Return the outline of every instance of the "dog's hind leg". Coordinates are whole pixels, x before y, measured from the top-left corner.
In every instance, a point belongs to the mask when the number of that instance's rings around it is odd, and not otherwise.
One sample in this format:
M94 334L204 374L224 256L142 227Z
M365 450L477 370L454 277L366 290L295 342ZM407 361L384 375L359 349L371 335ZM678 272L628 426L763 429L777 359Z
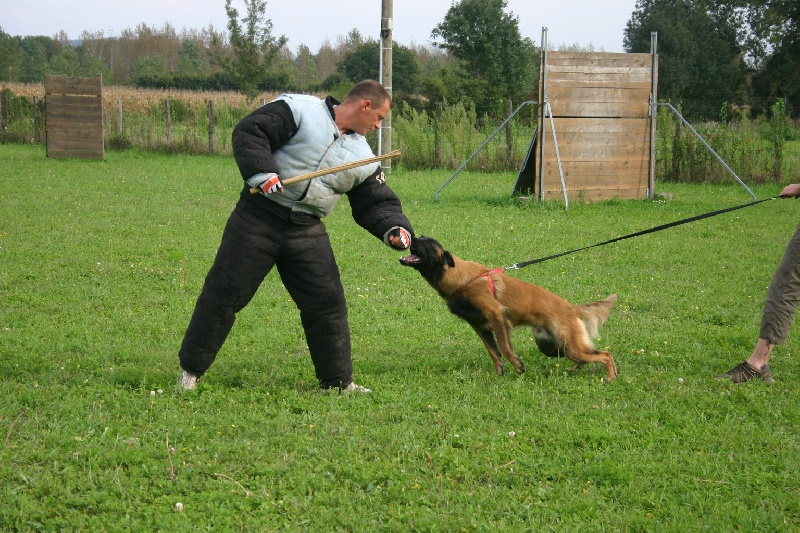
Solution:
M605 365L607 369L607 375L605 379L606 382L610 382L617 378L617 372L614 360L609 351L594 350L590 351L574 352L568 345L567 353L567 357L576 363L574 370L578 369L587 363L594 362L601 363Z
M576 363L576 370L587 363L595 362L605 364L607 371L606 382L610 382L617 378L617 372L614 360L609 351L597 350L593 343L589 337L587 330L582 321L576 320L573 326L569 326L564 330L562 330L562 338L567 339L566 346L566 356Z

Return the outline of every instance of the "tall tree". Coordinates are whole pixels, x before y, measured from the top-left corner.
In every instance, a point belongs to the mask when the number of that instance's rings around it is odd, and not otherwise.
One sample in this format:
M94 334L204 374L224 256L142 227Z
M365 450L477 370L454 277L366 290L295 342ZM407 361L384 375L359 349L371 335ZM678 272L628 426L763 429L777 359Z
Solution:
M59 54L51 59L47 65L46 70L47 74L57 75L80 76L80 59L77 50L71 46L66 46Z
M326 38L322 43L316 55L316 64L319 77L321 80L325 80L337 70L337 65L342 56L338 48L334 48L328 39Z
M519 32L518 17L506 11L507 0L462 0L452 4L443 21L436 26L432 32L431 37L442 39L436 45L449 51L463 63L467 77L462 79L462 83L475 102L479 109L500 111L503 107L503 100L517 97L521 92L527 65L531 59L527 57L524 42Z
M710 0L716 11L736 20L740 29L740 38L747 50L750 58L757 71L752 82L755 95L764 99L785 98L791 103L788 107L794 116L800 116L800 3L796 0ZM770 102L764 102L766 108Z
M716 16L707 9L704 0L637 0L636 8L624 31L623 45L626 52L641 53L650 53L652 32L657 32L659 61L658 68L658 98L681 104L684 115L695 120L716 119L722 106L727 102L741 102L746 95L748 71L744 59L744 52L737 39L737 29L731 20Z
M295 62L298 72L298 82L299 90L306 91L311 86L319 83L319 76L314 59L308 46L301 44L298 48L295 58Z
M161 56L154 54L137 58L132 78L137 86L151 86L154 80L163 80L167 74L167 69Z
M269 72L278 53L288 40L284 35L277 37L272 35L273 22L265 17L267 0L243 0L248 14L240 21L238 10L231 6L231 0L226 0L226 11L228 18L229 37L232 55L219 54L216 59L228 76L238 84L242 93L251 98L255 98L259 93L259 85Z
M179 54L178 67L178 73L184 76L195 77L206 76L209 70L208 62L202 56L201 43L195 40L184 37L181 42L181 49Z
M800 40L800 3L795 0L709 0L709 4L716 13L727 18L734 19L740 31L740 37L754 60L758 62L764 59L774 51L785 46L790 46Z
M24 36L20 41L22 52L22 60L20 66L19 77L19 81L30 83L43 83L47 62L52 57L53 45L53 39L43 36Z
M18 81L19 71L19 67L22 55L19 39L4 32L0 26L0 81L7 81L9 82Z
M380 67L380 44L377 40L371 39L364 42L351 52L346 53L337 66L337 71L345 75L351 81L355 83L365 79L378 79ZM418 81L419 67L412 49L393 42L392 49L392 68L393 72L392 79L393 91L408 94L414 92Z

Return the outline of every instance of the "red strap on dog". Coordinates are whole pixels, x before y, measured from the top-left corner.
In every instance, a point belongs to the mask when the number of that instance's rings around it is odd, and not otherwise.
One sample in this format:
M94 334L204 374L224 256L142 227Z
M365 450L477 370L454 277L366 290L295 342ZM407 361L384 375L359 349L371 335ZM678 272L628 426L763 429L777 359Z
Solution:
M495 274L503 273L506 269L501 267L500 268L496 268L482 274L481 273L481 277L486 277L488 281L492 295L495 296L495 287L494 282L492 276Z

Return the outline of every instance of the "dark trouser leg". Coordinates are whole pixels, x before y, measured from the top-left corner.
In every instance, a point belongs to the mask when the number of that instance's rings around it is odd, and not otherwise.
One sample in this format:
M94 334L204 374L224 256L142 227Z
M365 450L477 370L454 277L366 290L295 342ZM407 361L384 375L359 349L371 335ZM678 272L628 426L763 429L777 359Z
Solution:
M277 267L283 282L300 311L302 323L317 377L322 387L347 386L352 380L352 368L350 338L346 303L338 269L324 225L320 223L306 228L302 236L298 236L286 243Z
M280 245L272 240L271 235L281 233L278 228L266 228L264 221L237 207L228 219L214 263L209 271L179 352L181 367L197 375L202 375L211 365L234 324L236 313L246 306L273 265ZM255 228L261 228L256 233Z
M773 344L784 344L792 327L800 300L800 225L792 237L772 278L765 301L763 314L759 336Z

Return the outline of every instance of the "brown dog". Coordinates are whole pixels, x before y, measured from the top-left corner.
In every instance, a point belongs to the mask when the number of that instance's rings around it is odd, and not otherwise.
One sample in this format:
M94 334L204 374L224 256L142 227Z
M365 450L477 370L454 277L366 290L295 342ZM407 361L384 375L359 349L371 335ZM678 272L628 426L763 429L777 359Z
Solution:
M510 342L511 328L521 325L531 325L538 348L548 356L565 356L576 363L576 369L589 362L599 362L605 364L607 371L606 381L613 381L617 375L614 360L609 352L597 350L592 341L601 325L605 323L617 298L613 293L604 300L577 306L540 287L502 274L503 269L492 270L476 262L462 260L443 248L435 239L420 236L412 238L410 255L400 259L401 264L415 268L445 300L450 311L468 322L480 337L492 358L497 374L503 373L502 354L511 362L518 373L524 373L524 365L512 348Z

